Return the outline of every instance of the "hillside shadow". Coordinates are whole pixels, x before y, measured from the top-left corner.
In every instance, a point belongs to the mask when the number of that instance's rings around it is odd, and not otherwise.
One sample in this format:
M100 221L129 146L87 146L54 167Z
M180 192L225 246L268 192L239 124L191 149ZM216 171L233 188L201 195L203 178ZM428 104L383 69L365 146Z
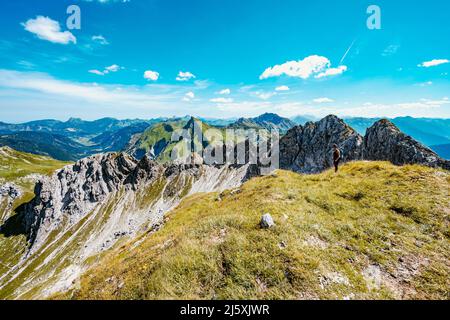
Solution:
M26 235L25 227L23 222L25 214L25 211L27 204L26 202L15 209L15 214L8 218L0 227L0 235L4 235L6 237L11 237L21 235Z

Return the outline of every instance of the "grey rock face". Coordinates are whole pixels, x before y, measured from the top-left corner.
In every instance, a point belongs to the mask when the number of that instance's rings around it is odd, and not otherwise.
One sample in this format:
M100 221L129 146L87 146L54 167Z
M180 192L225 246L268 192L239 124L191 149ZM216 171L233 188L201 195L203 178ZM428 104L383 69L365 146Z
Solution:
M32 248L38 248L53 230L67 230L100 205L104 203L112 197L119 201L129 199L132 207L135 197L139 194L148 186L158 181L166 184L156 197L160 198L153 209L148 207L149 216L148 220L154 219L151 212L155 212L154 216L161 215L161 210L167 210L177 203L181 197L190 192L209 192L239 186L248 176L252 172L249 165L238 168L227 166L217 167L193 164L183 165L170 163L162 166L145 155L140 161L125 153L108 153L93 156L83 159L72 165L67 166L57 172L51 177L42 178L35 186L35 198L26 207L23 222ZM139 215L141 220L138 224L145 224L144 215ZM119 205L115 208L119 211L127 205ZM137 225L131 229L138 229ZM129 215L133 213L124 213Z
M330 115L315 123L309 122L302 126L297 126L288 131L286 135L280 139L280 168L305 173L316 173L324 170L332 166L332 150L333 144L337 144L341 150L342 156L342 161L347 161L361 159L361 147L363 140L362 136L346 124L344 121L333 115Z
M330 115L315 123L309 122L302 126L297 126L291 129L280 141L280 168L303 173L316 173L324 170L332 166L332 145L336 143L341 151L342 162L354 160L372 160L389 161L396 165L411 164L419 164L434 167L439 167L450 170L450 161L443 160L434 152L400 131L396 126L386 119L380 120L368 129L364 138L336 116Z
M267 213L262 216L260 223L261 228L267 229L273 227L275 224L272 217L269 213Z
M66 166L51 177L44 178L36 183L35 190L36 198L29 204L23 221L31 243L35 241L39 233L47 233L57 228L64 218L71 223L76 221L99 202L106 198L112 192L117 191L120 185L136 166L136 160L130 156L123 154L108 153L95 155L81 160L71 166Z
M441 167L446 169L450 169L450 161L443 160L434 152L409 136L401 132L393 123L386 119L383 119L378 121L368 129L364 138L363 149L363 158L366 160L387 160L397 165L412 164L420 164L432 167Z
M21 197L22 193L19 187L14 184L10 183L6 183L2 185L0 185L0 227L1 229L1 225L4 221L4 220L8 218L10 210L13 206L15 200Z
M0 186L0 198L5 197L10 198L8 199L14 200L21 196L21 192L19 188L15 185L11 183L7 183L5 184Z
M130 184L133 190L137 190L138 186L144 181L152 181L160 175L163 170L162 166L161 166L150 158L150 157L146 155L141 158L141 159L133 169L125 181L126 185Z

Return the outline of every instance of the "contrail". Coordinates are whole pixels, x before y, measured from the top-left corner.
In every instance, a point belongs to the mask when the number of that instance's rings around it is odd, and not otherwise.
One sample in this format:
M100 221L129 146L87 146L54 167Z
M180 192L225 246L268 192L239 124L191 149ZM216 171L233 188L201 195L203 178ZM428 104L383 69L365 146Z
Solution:
M339 65L342 65L343 62L346 57L350 51L357 39L355 38L345 53L341 59L339 63Z

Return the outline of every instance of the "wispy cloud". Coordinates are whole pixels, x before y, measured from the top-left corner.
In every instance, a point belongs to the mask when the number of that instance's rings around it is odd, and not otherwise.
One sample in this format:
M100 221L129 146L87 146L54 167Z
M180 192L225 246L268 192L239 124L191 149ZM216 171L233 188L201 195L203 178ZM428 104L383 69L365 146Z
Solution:
M400 45L392 44L390 45L384 49L381 55L385 57L391 56L396 54L398 51L400 47Z
M256 96L261 99L263 100L267 100L276 95L278 94L275 92L255 92Z
M427 68L437 66L444 64L446 64L450 62L448 59L432 59L434 60L426 61L418 65L418 67L422 67Z
M122 69L124 69L124 67L122 67L116 64L115 64L106 67L101 71L97 69L93 69L88 71L90 73L103 76L107 74L116 72Z
M93 35L91 39L95 42L100 44L103 45L108 45L109 43L108 41L104 36L100 35Z
M176 78L177 81L189 81L191 79L195 79L196 77L195 75L190 72L184 72L180 71L178 74L178 76Z
M277 91L289 91L290 89L288 86L284 85L280 86L279 86L274 89Z
M104 72L102 71L100 71L96 69L91 69L93 70L89 70L88 72L94 74L102 76L104 75Z
M28 72L23 72L0 69L0 88L4 89L6 88L29 91L43 94L49 99L59 96L69 100L75 99L88 101L92 103L113 103L119 105L133 105L138 106L149 105L153 102L160 103L165 100L169 100L174 96L149 92L141 90L135 87L129 87L114 85L100 85L93 83L80 83L56 79L44 73Z
M217 93L217 94L224 95L229 95L231 92L231 90L227 88L225 89L223 89L218 92Z
M347 66L340 66L336 68L331 68L327 69L323 72L320 73L315 76L315 78L321 78L326 77L339 75L347 71Z
M53 43L65 44L69 44L71 42L76 43L77 41L76 37L72 33L68 31L61 31L61 28L59 22L53 20L48 17L38 16L37 15L36 19L30 19L22 24L25 30L34 34L40 39L49 41Z
M191 102L195 97L195 93L191 91L189 92L187 92L183 98L183 101L187 102Z
M218 97L220 98L216 98L210 99L210 102L217 103L225 104L232 103L234 99L230 98Z
M317 104L326 103L330 103L334 102L334 100L326 97L321 97L323 98L317 98L312 101L315 103L319 103Z

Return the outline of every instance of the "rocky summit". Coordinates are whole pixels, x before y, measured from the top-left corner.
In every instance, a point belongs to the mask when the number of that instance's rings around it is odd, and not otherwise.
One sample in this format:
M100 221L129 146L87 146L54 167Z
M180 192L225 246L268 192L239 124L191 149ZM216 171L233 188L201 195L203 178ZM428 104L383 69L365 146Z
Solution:
M412 164L420 164L432 167L441 167L450 170L450 161L442 159L433 151L402 132L390 121L386 119L382 119L374 124L367 130L362 148L362 157L366 160L387 160L397 165Z
M304 173L315 173L320 172L332 166L332 144L337 144L341 150L342 162L357 160L385 160L397 165L410 164L419 164L433 167L450 168L450 161L441 159L436 153L402 132L389 120L383 119L376 122L368 129L364 137L359 134L342 120L334 115L330 115L317 122L308 122L303 126L299 125L291 129L280 141L280 164L281 168Z
M332 114L317 122L308 122L303 126L299 125L289 130L285 136L280 139L280 164L281 168L305 173L316 173L332 166L332 148L333 144L337 144L342 151L343 161L355 160L361 158L361 147L363 139L357 132L350 127L341 119Z

